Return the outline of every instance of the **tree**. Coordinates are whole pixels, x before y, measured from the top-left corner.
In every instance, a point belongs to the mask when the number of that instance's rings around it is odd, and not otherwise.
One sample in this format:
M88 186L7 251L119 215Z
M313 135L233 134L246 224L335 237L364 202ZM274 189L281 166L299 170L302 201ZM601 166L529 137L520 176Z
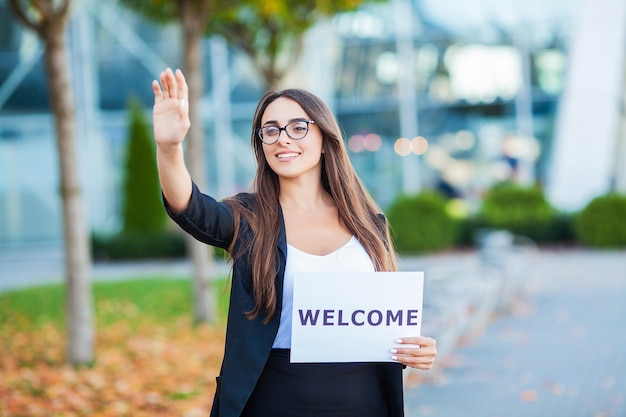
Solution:
M162 231L166 226L166 215L162 205L156 160L154 141L151 136L149 124L145 117L143 108L139 102L132 100L129 105L129 128L125 159L123 202L123 232L130 233L146 233Z
M260 2L256 0L243 0L238 7L216 9L210 20L207 33L221 35L230 43L240 49L252 60L264 81L266 88L277 88L288 68L300 55L302 39L306 31L321 20L338 13L355 10L362 4L369 1L386 1L384 0L278 0Z
M70 0L9 0L8 5L15 16L24 26L36 33L45 45L45 67L49 100L54 118L59 160L64 229L64 246L66 267L66 310L68 330L67 361L75 365L93 362L93 341L94 337L92 297L90 284L91 264L88 230L83 212L83 207L77 166L73 90L69 80L69 72L66 60L65 30L70 14Z
M189 115L191 126L186 141L186 157L191 176L201 189L207 190L206 171L203 158L204 125L199 113L200 101L204 92L203 71L203 56L201 48L201 42L211 14L217 8L227 8L232 3L227 0L120 0L124 5L150 20L161 23L178 22L181 26L183 34L183 68L189 88ZM217 318L217 309L210 276L211 254L204 244L188 236L188 247L194 270L194 318L196 322L215 322Z

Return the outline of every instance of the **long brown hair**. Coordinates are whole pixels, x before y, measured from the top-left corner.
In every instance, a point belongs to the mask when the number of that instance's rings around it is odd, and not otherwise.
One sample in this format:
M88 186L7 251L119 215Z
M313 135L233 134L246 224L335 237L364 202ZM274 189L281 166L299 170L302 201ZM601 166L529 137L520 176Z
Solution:
M391 240L387 224L380 215L381 211L368 193L357 175L349 159L340 128L333 114L321 99L307 91L299 89L288 89L281 91L268 92L261 99L255 112L252 127L251 142L257 162L257 170L252 190L256 195L254 208L250 209L235 198L228 199L235 214L237 234L241 217L249 224L253 237L251 241L243 244L240 253L233 253L237 236L233 240L230 252L232 257L247 256L251 264L253 294L255 302L254 308L246 313L251 320L263 311L266 315L264 321L269 322L276 311L277 295L274 283L278 269L278 249L277 240L280 227L279 182L278 177L269 166L264 155L261 142L255 132L261 125L261 119L268 105L280 97L288 98L298 103L320 129L323 135L322 184L337 206L340 220L363 246L370 257L377 271L397 271L396 254Z

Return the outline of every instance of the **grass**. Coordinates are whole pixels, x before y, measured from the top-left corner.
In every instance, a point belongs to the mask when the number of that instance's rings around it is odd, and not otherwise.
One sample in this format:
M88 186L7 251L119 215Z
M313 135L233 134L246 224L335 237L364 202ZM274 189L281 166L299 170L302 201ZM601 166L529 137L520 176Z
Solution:
M190 279L174 279L155 276L141 279L129 279L94 283L92 292L94 301L96 323L97 327L106 326L122 320L127 321L132 325L140 325L148 321L164 324L171 323L182 317L189 316L192 311L192 284ZM65 327L65 287L62 283L17 290L0 294L0 323L20 322L20 326L36 329L49 324ZM226 279L218 279L215 284L214 289L218 304L218 310L221 318L225 317L228 303L228 295L225 289Z

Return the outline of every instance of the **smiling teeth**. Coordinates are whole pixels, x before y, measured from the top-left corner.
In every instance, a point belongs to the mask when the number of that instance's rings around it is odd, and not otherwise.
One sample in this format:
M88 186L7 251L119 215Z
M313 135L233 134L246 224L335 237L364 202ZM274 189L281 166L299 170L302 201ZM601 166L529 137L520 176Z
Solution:
M286 153L278 155L278 158L286 158L297 157L298 155L298 153Z

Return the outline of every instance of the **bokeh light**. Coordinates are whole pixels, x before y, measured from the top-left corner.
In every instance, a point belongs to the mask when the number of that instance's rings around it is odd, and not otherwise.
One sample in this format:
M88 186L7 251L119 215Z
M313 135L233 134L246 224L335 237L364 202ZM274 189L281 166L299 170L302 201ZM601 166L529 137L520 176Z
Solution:
M362 152L365 148L364 136L358 134L354 134L356 135L351 136L348 141L348 146L350 150L356 153L358 153Z
M425 154L428 150L429 146L427 139L422 136L416 136L418 137L414 137L411 141L411 149L413 153L417 155L421 155Z
M362 152L366 150L372 152L376 152L381 148L382 144L382 139L379 134L373 133L369 133L365 134L356 134L350 137L348 141L348 148L353 152L358 153Z
M394 144L394 150L398 155L403 156L408 156L411 152L411 142L412 141L407 138L404 137L397 139L395 143Z
M379 150L382 144L382 140L380 136L374 133L368 133L370 134L365 135L363 140L365 149L371 152L375 152Z

